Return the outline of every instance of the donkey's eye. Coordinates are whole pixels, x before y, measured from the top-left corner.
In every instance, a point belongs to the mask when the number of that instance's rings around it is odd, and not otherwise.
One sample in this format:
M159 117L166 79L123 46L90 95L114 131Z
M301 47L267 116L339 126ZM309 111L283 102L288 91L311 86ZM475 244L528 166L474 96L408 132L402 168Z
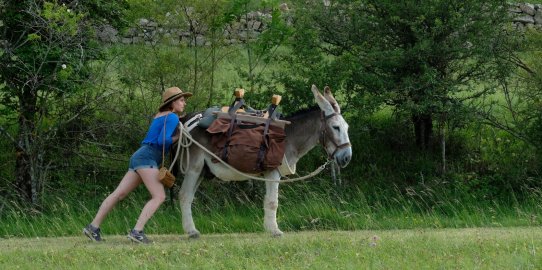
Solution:
M340 132L340 127L338 126L333 126L333 128L336 132Z

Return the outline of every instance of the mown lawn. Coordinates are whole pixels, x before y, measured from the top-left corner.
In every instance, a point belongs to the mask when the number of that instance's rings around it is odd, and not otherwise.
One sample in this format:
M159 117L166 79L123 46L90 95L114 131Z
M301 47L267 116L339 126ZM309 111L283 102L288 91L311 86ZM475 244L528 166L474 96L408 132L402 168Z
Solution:
M542 227L515 227L510 228L429 229L361 231L316 231L290 232L279 238L272 238L263 233L204 235L198 240L188 240L185 236L173 235L149 235L155 243L148 245L131 244L123 235L106 235L106 243L90 243L84 236L76 237L41 238L10 238L0 240L0 269L542 269Z

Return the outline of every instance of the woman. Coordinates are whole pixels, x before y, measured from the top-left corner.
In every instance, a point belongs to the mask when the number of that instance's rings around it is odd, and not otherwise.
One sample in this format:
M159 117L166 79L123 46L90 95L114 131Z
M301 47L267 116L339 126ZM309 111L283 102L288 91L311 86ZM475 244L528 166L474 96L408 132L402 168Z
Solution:
M127 237L133 241L140 243L150 243L143 231L145 225L165 199L165 192L162 184L159 180L159 169L162 161L163 147L165 147L166 154L173 142L178 140L179 134L176 130L179 123L178 114L183 113L186 103L186 99L193 94L183 91L177 87L171 87L164 92L162 96L162 103L159 108L159 112L155 115L145 138L142 142L141 147L130 157L129 169L114 192L109 195L102 203L93 221L83 229L83 233L93 241L102 241L100 230L100 225L106 216L120 200L124 199L129 193L142 183L146 186L152 197L145 205L134 227L129 233Z

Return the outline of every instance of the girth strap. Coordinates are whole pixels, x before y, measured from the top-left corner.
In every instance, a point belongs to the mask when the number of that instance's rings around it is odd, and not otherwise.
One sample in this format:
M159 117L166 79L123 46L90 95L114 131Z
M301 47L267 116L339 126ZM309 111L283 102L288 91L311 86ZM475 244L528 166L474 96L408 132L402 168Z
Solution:
M265 128L264 128L262 144L260 146L259 153L258 151L257 165L259 169L263 171L264 169L264 159L266 154L269 147L269 127L272 120L276 118L276 109L277 105L273 104L271 104L268 108L268 118L265 123Z

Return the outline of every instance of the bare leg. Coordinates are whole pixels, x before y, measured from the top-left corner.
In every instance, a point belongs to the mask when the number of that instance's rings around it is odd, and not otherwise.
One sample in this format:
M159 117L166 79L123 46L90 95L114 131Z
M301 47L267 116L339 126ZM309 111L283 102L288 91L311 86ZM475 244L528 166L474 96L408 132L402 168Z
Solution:
M113 208L119 201L123 199L141 183L141 179L139 175L133 171L128 171L124 176L118 186L102 203L94 219L91 223L93 226L99 228L106 216Z
M165 200L166 196L163 184L159 180L158 176L159 174L159 170L154 168L148 168L146 169L138 169L137 172L141 177L143 182L151 195L151 199L147 202L142 211L138 219L134 229L138 231L142 231L145 225L159 207Z
M278 207L278 192L279 182L266 182L266 194L264 200L264 227L266 231L270 232L273 236L277 237L282 235L283 233L278 227L276 219L276 215ZM273 170L273 171L266 173L265 176L267 179L280 180L280 175L277 170Z

